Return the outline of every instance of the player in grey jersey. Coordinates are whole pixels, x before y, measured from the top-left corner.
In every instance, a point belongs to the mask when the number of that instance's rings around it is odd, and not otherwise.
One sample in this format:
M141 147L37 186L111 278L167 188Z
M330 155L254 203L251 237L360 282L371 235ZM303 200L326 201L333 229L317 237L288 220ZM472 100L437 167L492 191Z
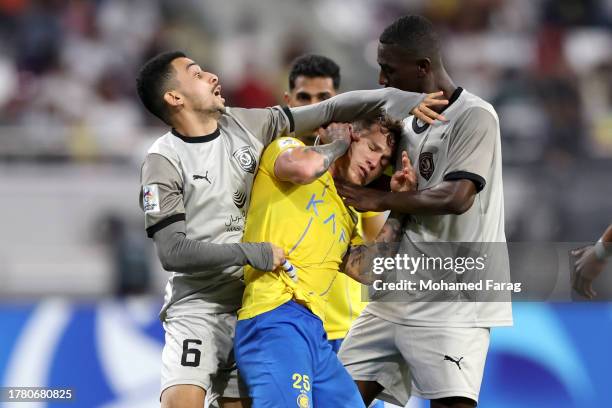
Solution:
M399 18L381 34L378 49L378 62L381 68L379 83L408 91L425 92L432 89L442 89L450 104L442 109L448 121L429 125L411 116L404 121L404 134L400 146L417 168L398 172L404 187L412 178L416 185L398 192L387 193L351 186L339 186L338 190L348 204L364 210L377 211L391 210L393 215L385 225L380 240L398 242L400 254L434 259L451 248L447 243L471 243L466 246L479 249L481 255L495 252L494 262L486 266L485 277L509 283L509 267L505 242L500 138L498 118L492 106L478 97L455 85L445 70L441 57L439 40L431 23L418 15ZM366 405L379 394L385 399L403 406L411 393L430 400L430 407L474 407L477 403L489 341L489 327L513 325L508 292L491 302L469 301L411 301L424 293L408 293L399 301L388 292L369 304L353 325L339 353L339 357L358 384ZM461 281L460 271L451 270L448 278ZM416 273L425 277L422 266ZM411 162L404 156L404 166Z
M284 259L282 251L269 243L240 243L254 177L262 150L277 136L294 132L298 135L311 132L322 125L335 121L346 122L388 106L390 115L401 118L413 112L430 121L422 112L437 118L427 107L443 103L433 95L427 96L395 90L361 91L348 93L315 106L292 109L276 107L265 109L225 108L217 76L204 70L196 63L178 51L158 55L142 67L137 80L138 94L146 108L172 128L152 145L144 161L141 176L141 204L144 211L147 234L154 240L161 263L172 274L166 287L165 302L160 315L167 336L162 358L162 407L203 407L205 397L225 396L220 403L226 407L241 406L240 398L247 396L239 386L231 351L237 312L242 295L242 268L246 263L263 270L275 270Z

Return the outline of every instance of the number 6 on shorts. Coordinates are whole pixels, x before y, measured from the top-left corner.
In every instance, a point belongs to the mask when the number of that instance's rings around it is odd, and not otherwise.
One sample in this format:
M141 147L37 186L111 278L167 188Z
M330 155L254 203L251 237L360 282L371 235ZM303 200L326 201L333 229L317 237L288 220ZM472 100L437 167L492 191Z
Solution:
M181 365L184 366L194 367L198 367L200 363L201 353L199 349L195 348L189 348L191 342L192 343L198 345L202 345L202 341L197 339L185 339L183 342L183 351L181 359ZM188 361L188 355L193 355L193 361Z

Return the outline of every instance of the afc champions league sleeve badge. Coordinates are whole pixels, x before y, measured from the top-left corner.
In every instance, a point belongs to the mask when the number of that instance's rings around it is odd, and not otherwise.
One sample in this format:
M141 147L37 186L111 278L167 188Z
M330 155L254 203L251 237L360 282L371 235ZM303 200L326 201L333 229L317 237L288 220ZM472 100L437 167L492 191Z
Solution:
M433 152L422 152L419 157L419 171L422 177L429 180L433 174L435 169L433 157Z
M143 209L145 213L156 213L160 211L160 202L158 185L154 184L149 185L144 185L142 195L142 203Z
M244 146L234 151L233 156L241 168L246 172L253 174L255 173L257 162L255 156L250 146Z

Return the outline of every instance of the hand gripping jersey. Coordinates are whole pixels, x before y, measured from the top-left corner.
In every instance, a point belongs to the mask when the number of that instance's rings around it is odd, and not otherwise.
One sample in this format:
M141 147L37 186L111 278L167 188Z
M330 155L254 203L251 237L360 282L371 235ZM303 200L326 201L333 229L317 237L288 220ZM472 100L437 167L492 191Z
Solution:
M251 204L248 215L244 238L245 242L269 241L285 249L287 257L297 270L298 282L294 282L286 273L279 271L267 272L257 270L249 266L245 267L245 290L242 308L239 312L239 320L248 319L271 310L292 299L304 305L324 321L329 292L337 274L344 255L350 245L358 245L363 242L357 232L357 217L354 210L346 207L337 193L329 171L309 185L297 185L275 179L274 164L279 155L288 149L303 145L302 141L292 138L280 138L272 143L263 154L259 172L254 183Z
M277 135L289 132L290 120L282 109L277 107L266 109L250 109L228 108L226 113L220 118L218 128L213 134L200 137L183 137L175 131L169 132L157 140L149 150L142 173L143 197L147 232L150 237L158 230L177 220L185 220L187 238L212 243L234 243L241 242L253 182L262 150ZM181 305L197 299L199 312L229 312L239 309L243 288L241 266L228 266L189 274L173 272L166 287L165 300L161 315L162 319L170 304L177 313Z

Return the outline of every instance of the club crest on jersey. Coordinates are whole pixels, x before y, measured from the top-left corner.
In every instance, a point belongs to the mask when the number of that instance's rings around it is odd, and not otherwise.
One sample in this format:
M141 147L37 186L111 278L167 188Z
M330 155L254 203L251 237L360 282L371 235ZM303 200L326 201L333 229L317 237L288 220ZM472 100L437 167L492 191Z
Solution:
M233 156L243 170L246 172L254 174L256 167L257 162L254 154L250 146L244 146L234 151Z
M433 158L433 153L429 152L422 152L419 157L419 171L422 177L429 180L433 174L435 169Z
M151 185L143 185L143 209L145 213L154 213L160 211L159 198L158 185L153 184Z
M310 408L310 406L309 399L307 394L302 393L298 395L297 400L297 406L300 408Z

